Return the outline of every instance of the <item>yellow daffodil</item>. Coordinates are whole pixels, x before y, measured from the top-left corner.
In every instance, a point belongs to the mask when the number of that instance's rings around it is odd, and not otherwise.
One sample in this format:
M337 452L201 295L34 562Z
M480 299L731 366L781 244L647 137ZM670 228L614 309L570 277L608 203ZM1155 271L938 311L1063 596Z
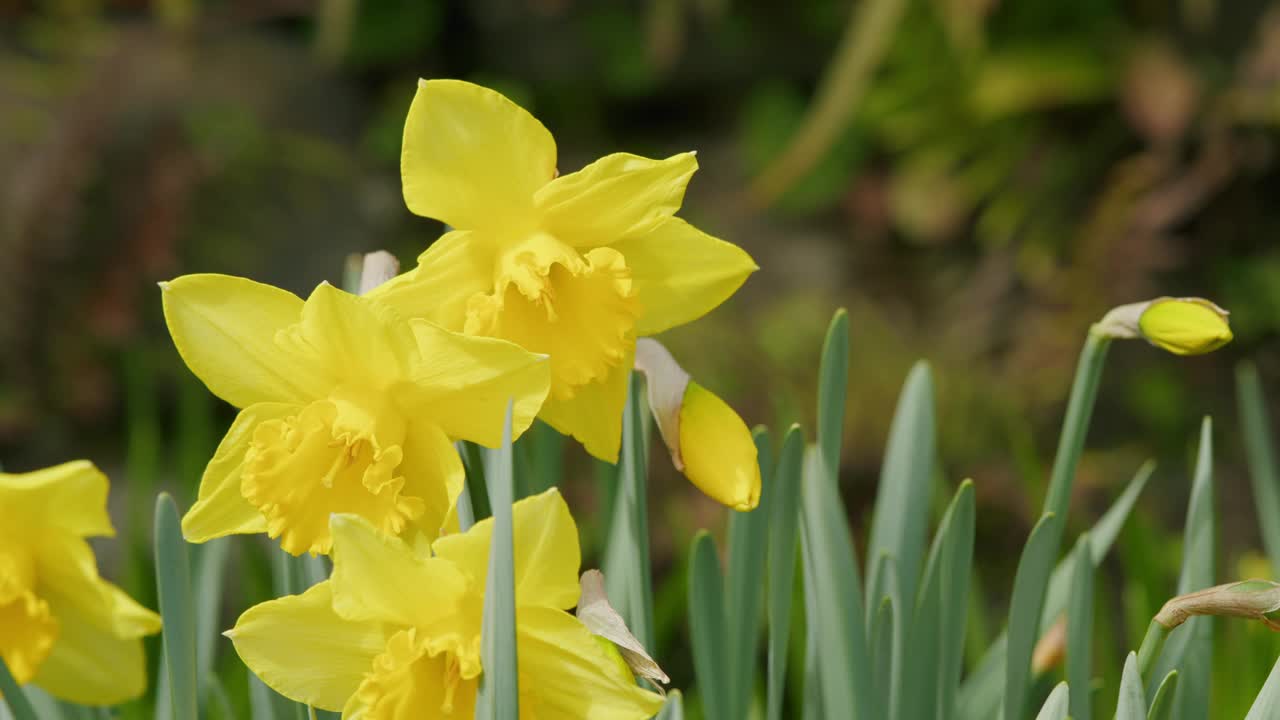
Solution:
M756 447L750 432L740 416L719 397L691 379L666 348L654 339L644 338L636 343L635 368L646 375L650 408L675 465L695 486L720 503L739 511L750 511L758 505L761 489L761 482Z
M427 551L381 533L360 517L336 514L332 520L334 570L331 578L298 595L267 602L247 610L228 634L244 662L268 685L287 697L324 709L341 710L346 720L405 720L420 718L472 718L481 666L480 639L492 520L481 521L464 533L443 536ZM521 719L641 720L652 716L662 706L659 696L638 686L614 646L599 639L566 610L578 603L580 555L576 525L557 489L517 502L513 508L515 594Z
M1114 308L1094 327L1093 332L1112 338L1143 338L1153 345L1175 354L1184 356L1205 354L1223 347L1233 339L1227 312L1209 300L1193 297L1182 298L1162 297L1147 301L1123 305Z
M621 153L609 155L576 172L557 177L555 144L549 131L526 111L494 91L464 81L421 81L406 122L402 154L403 193L413 213L442 221L453 228L420 255L418 267L372 292L411 317L422 317L467 334L507 339L551 358L551 392L540 416L559 431L577 438L594 456L616 462L620 441L622 409L636 339L697 319L730 297L757 266L745 252L674 217L697 163L692 152L657 160Z
M188 275L162 285L165 316L177 349L193 372L217 395L241 410L206 469L196 502L182 521L186 539L196 543L231 533L266 532L291 554L330 552L329 515L338 512L358 514L384 532L434 539L463 486L463 470L452 440L465 439L492 446L500 443L507 400L514 399L513 424L516 435L528 427L545 397L549 383L546 359L501 340L467 337L421 320L403 322L390 309L322 283L306 301L280 289L239 278L216 275Z
M84 538L115 535L106 508L109 480L88 461L76 461L21 475L0 473L0 655L20 685L31 682L56 697L85 705L112 705L140 696L146 688L146 666L142 637L160 631L161 619L99 576L94 553Z

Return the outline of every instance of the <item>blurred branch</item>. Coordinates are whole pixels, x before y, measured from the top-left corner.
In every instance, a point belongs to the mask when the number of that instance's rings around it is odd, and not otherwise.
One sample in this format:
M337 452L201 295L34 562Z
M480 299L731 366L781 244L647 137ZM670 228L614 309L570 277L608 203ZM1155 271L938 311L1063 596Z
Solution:
M320 0L315 20L316 30L314 50L318 58L329 65L336 65L341 62L347 52L355 19L357 14L358 0Z
M753 200L760 206L770 206L815 165L847 126L873 75L886 53L906 6L906 0L862 0L861 4L852 12L842 40L819 85L816 96L798 130L782 153L756 178L749 191Z

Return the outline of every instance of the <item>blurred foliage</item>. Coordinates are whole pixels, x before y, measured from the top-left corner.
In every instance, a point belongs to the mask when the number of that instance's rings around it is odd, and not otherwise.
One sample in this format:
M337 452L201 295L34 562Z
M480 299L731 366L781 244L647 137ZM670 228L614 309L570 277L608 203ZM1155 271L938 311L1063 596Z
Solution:
M1271 387L1280 386L1280 207L1272 201L1280 187L1280 3L1251 0L1001 2L997 0L904 0L853 92L837 62L858 13L893 0L634 0L617 4L574 0L156 0L0 0L0 370L0 463L21 470L85 455L115 479L119 509L161 484L193 494L201 451L174 449L184 423L203 423L201 449L231 419L229 408L192 409L191 383L164 335L153 283L189 271L239 273L304 293L322 278L339 282L346 254L386 247L410 264L440 228L407 212L399 195L398 156L402 121L417 77L460 77L496 86L535 112L559 138L562 173L614 149L656 155L697 148L701 163L683 212L700 225L747 248L763 268L725 308L664 338L688 370L754 421L776 426L812 417L819 343L832 306L847 305L854 333L845 455L846 495L855 523L869 504L898 386L917 357L932 361L938 392L940 474L977 479L979 585L1004 598L1014 559L992 549L1030 530L1083 330L1112 305L1166 294L1210 296L1232 311L1237 343L1209 357L1176 363L1128 347L1114 351L1075 494L1083 524L1142 457L1154 453L1171 472L1142 515L1149 537L1121 561L1129 578L1155 567L1097 620L1131 643L1144 626L1126 604L1148 609L1176 573L1176 555L1160 548L1175 537L1188 484L1186 439L1207 412L1234 438L1230 367L1252 356ZM654 544L659 646L680 643L685 541L693 527L720 523L715 507L690 495L667 464L655 459ZM776 202L751 190L787 153L826 92L842 120ZM1241 447L1227 442L1219 453L1222 516L1250 511ZM577 502L598 502L592 464L573 454L566 491ZM1230 554L1260 545L1251 523L1225 523L1223 543ZM1224 650L1262 642L1253 628L1228 632Z

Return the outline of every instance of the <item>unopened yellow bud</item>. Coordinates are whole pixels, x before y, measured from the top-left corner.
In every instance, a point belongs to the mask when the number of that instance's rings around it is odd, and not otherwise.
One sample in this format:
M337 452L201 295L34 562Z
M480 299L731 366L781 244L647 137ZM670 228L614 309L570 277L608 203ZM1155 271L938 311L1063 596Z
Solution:
M717 396L691 380L686 389L680 414L679 437L685 475L703 492L725 505L739 511L750 511L758 505L761 485L756 448L748 428L738 414Z
M1227 312L1210 301L1200 298L1179 298L1163 297L1148 301L1123 305L1113 309L1092 329L1095 334L1110 338L1143 338L1153 345L1182 356L1205 354L1222 347L1233 339Z
M1198 355L1213 351L1229 343L1233 337L1227 318L1228 313L1211 302L1200 298L1166 298L1153 301L1140 317L1138 322L1142 335L1151 343L1177 355Z

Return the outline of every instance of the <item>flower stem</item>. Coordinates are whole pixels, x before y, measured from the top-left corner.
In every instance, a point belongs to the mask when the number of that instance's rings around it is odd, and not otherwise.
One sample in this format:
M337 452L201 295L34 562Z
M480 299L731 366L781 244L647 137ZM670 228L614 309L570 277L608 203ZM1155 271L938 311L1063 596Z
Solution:
M1161 650L1168 632L1164 625L1153 619L1150 624L1138 652L1138 668L1141 675L1145 680L1150 673Z

